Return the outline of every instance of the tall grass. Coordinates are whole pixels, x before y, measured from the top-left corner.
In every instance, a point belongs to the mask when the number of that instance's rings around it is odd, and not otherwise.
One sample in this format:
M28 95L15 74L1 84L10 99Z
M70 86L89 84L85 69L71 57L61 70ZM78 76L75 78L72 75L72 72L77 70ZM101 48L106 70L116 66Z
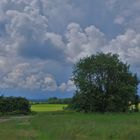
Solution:
M49 111L49 112L40 112L33 116L17 118L18 117L6 118L0 118L0 140L140 140L140 113L112 114L111 113L107 114L98 114L94 113L90 114L79 113L66 111L50 111L51 109L54 110L52 105L51 104ZM57 106L55 105L54 104L54 109ZM5 121L1 121L5 119Z

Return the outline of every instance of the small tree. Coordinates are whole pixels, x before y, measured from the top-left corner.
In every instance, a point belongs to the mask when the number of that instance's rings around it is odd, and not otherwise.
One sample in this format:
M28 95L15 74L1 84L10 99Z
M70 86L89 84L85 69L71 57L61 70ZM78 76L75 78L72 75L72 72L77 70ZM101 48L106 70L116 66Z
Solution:
M73 79L77 89L71 103L69 107L78 111L93 112L119 112L126 111L128 108L128 102L130 101L134 102L137 91L138 79L136 74L132 74L129 69L130 67L129 65L124 63L119 60L118 55L109 53L108 54L98 53L100 54L90 56L80 60L77 64L74 65L73 74Z

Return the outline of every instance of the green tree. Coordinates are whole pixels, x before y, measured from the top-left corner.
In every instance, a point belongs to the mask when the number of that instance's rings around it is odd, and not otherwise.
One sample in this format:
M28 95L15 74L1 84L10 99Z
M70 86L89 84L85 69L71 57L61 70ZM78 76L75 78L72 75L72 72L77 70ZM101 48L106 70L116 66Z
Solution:
M78 111L93 112L123 112L127 110L128 108L128 103L129 101L134 102L137 92L138 79L136 74L132 74L129 69L130 69L130 66L126 63L121 62L119 59L117 54L113 54L109 53L108 54L98 53L100 54L90 56L80 60L79 62L74 65L73 74L73 79L77 89L70 105L69 104L69 108L74 109Z

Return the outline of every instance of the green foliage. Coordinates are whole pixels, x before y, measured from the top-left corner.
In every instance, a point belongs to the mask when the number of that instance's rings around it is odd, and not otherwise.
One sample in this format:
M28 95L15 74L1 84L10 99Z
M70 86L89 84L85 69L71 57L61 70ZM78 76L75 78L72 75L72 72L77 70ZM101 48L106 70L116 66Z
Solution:
M129 101L134 102L136 96L137 90L137 86L139 82L136 74L132 74L129 69L130 67L126 62L126 64L120 61L118 57L118 55L109 53L108 54L98 53L100 54L90 56L80 60L77 64L75 64L73 72L73 79L75 84L77 88L75 95L70 105L69 104L69 108L74 109L78 111L91 112L123 112L127 110L128 108L128 103Z
M20 97L6 97L0 96L0 113L5 114L10 114L8 113L15 114L28 114L30 111L30 105L28 100L24 98Z

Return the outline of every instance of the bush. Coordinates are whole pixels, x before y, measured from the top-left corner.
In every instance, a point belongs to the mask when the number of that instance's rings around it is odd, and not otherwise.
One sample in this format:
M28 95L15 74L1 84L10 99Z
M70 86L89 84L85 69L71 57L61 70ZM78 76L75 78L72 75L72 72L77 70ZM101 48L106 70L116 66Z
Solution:
M18 97L6 97L0 96L0 113L5 114L11 113L14 114L12 113L17 114L27 114L31 112L30 110L30 106L29 102L26 98Z

